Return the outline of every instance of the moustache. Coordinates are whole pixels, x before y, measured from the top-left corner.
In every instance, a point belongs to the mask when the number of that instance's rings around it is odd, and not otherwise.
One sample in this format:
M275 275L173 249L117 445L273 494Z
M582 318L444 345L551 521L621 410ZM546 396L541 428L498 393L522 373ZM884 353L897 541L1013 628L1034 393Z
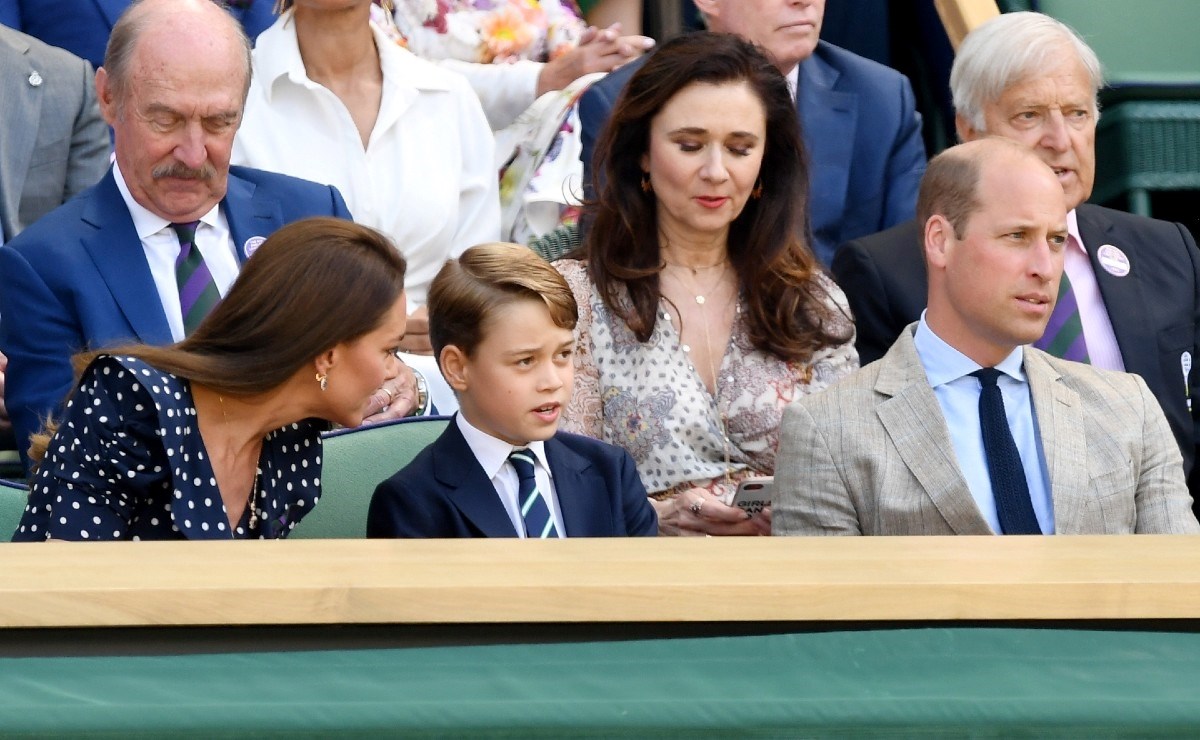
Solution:
M152 178L156 180L166 178L194 180L209 180L215 175L215 169L212 165L207 163L198 168L192 168L177 162L171 164L158 166L152 170Z

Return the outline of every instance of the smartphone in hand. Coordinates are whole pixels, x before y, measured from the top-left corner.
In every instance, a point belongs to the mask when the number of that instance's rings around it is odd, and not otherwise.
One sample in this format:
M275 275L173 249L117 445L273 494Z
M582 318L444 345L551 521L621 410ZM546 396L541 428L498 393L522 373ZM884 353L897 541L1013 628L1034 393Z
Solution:
M762 509L771 505L774 481L773 476L758 476L745 479L740 482L732 502L733 506L740 508L748 514L753 515L759 513Z

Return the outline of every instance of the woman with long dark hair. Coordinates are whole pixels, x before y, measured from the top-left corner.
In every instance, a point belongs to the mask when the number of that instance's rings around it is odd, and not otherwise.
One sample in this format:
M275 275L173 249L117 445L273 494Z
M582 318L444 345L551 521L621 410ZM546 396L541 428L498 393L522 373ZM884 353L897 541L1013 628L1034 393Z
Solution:
M601 137L597 153L598 193L581 259L557 262L580 301L576 384L566 427L628 448L655 503L663 534L770 534L769 511L750 516L729 505L739 481L751 476L773 474L781 411L791 400L824 387L857 367L852 325L843 294L821 270L807 245L808 178L794 100L782 75L756 47L730 34L701 33L680 37L662 46L631 79Z

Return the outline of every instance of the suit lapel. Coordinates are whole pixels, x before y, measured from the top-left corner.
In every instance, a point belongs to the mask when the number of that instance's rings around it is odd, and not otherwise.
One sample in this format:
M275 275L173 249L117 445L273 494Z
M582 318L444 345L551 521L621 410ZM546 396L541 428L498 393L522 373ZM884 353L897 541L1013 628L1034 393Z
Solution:
M28 44L15 37L10 45L13 50L21 55L20 60L0 71L0 97L6 110L17 112L0 129L0 191L3 197L0 207L0 229L7 240L16 235L19 218L20 197L34 146L42 99L41 90L30 83L29 78L34 71L27 56ZM6 34L1 43L9 42Z
M833 89L840 74L816 54L800 64L798 82L798 113L809 159L810 193L810 212L814 214L828 214L829 223L812 223L813 232L836 225L844 212L858 111L857 94Z
M960 470L942 411L917 356L910 326L883 358L875 390L891 398L878 405L877 414L899 456L955 534L992 534L991 529L981 515Z
M1161 374L1156 335L1146 330L1144 319L1148 314L1139 276L1138 256L1134 242L1122 239L1114 231L1113 226L1099 207L1083 204L1076 209L1077 223L1088 256L1127 371L1148 377L1156 377ZM1098 249L1105 244L1110 244L1122 250L1130 260L1130 272L1124 276L1113 276L1099 264Z
M276 199L264 194L252 183L237 176L231 171L228 180L227 192L221 207L230 228L230 232L240 264L254 252L264 239L283 225L281 204Z
M485 475L458 428L456 421L452 419L447 428L447 432L438 438L432 446L432 459L434 476L446 489L448 497L466 519L488 537L516 537L517 533L492 483Z
M1061 375L1049 364L1044 354L1033 348L1026 347L1024 364L1030 387L1039 436L1048 472L1054 510L1055 532L1059 534L1076 534L1082 531L1080 513L1088 510L1088 491L1087 448L1082 407L1077 393L1063 383Z
M590 537L610 535L616 530L610 521L611 514L605 500L606 489L603 481L592 472L590 462L567 447L555 438L545 441L545 449L552 472L554 486L565 529L565 537Z
M127 207L115 183L112 169L91 192L82 220L95 228L82 238L82 243L138 340L147 344L164 345L174 341L144 252Z

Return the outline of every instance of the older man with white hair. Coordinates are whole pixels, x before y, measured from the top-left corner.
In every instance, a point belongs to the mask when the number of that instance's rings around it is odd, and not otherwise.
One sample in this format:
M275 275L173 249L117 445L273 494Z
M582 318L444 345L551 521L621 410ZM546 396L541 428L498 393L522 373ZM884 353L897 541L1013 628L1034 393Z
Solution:
M1007 13L987 22L967 35L952 68L951 84L959 136L964 142L997 135L1026 145L1053 170L1067 197L1069 238L1065 256L1065 277L1055 313L1037 346L1054 355L1108 369L1140 374L1162 407L1182 453L1185 473L1191 473L1196 456L1196 409L1192 399L1199 387L1192 366L1200 346L1200 256L1193 238L1184 225L1151 219L1085 203L1092 191L1095 172L1095 132L1099 114L1097 94L1104 81L1097 56L1075 32L1057 20L1036 12ZM926 304L927 273L921 254L921 227L916 221L843 245L833 263L833 273L847 295L856 319L858 349L864 365L881 357L909 323L916 321Z

